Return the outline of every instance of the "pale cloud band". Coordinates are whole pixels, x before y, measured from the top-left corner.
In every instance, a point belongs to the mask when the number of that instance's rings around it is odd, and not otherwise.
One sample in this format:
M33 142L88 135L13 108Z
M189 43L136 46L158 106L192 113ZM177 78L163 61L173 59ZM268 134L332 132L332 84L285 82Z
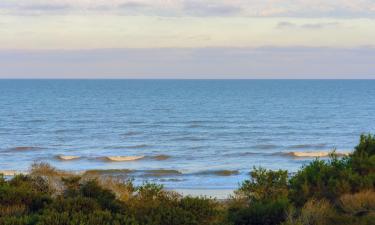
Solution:
M167 16L234 16L257 17L359 17L363 18L374 17L375 13L375 0L286 0L282 1L278 0L179 0L16 0L2 0L0 3L0 13L5 14L32 15L50 13L56 14L77 13L85 13L89 12L100 13L112 13L128 15Z
M1 17L0 28L0 49L87 49L110 48L191 48L214 47L251 47L274 46L344 47L375 46L375 19L365 19L361 18L351 19L319 18L284 18L212 17L199 18L195 17L169 17L129 16L109 15L91 16L87 15L51 16L46 15L29 17L9 15Z

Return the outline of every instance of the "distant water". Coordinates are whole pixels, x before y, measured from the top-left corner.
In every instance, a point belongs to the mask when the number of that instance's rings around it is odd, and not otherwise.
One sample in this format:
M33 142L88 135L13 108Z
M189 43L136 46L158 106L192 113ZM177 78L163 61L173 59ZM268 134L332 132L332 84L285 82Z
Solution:
M356 144L362 132L375 132L375 80L179 80L0 80L0 170L10 170L25 171L33 161L46 161L59 168L76 171L92 169L119 169L100 172L125 177L133 177L138 183L147 180L164 184L169 188L201 188L234 189L255 165L275 169L287 169L292 172L311 160L314 155L323 155L333 148L342 153L350 151Z

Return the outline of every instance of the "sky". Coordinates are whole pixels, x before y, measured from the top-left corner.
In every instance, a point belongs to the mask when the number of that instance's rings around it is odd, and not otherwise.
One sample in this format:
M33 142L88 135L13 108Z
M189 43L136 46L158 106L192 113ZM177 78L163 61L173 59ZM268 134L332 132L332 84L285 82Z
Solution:
M322 79L375 78L375 0L171 0L0 0L0 78L193 78L256 79L281 78Z

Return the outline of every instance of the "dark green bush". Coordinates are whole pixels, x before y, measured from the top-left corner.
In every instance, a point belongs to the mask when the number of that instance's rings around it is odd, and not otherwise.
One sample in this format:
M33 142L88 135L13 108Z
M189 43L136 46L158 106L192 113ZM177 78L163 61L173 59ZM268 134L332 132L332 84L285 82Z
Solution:
M259 202L255 201L251 203L246 207L234 210L231 208L229 213L230 219L236 225L276 225L282 223L286 218L286 213L289 206L288 200L280 198L274 201L264 202Z
M288 172L284 170L273 171L271 170L267 170L263 168L254 168L250 173L250 180L245 180L240 187L236 194L247 198L254 201L263 201L274 200L287 197L288 193Z
M361 135L359 145L356 146L353 154L339 159L333 154L328 161L317 159L305 166L294 175L290 180L290 199L298 205L303 205L308 199L313 198L320 199L325 198L333 201L343 194L357 192L363 190L375 188L375 137L371 135Z
M288 175L287 171L280 170L278 171L267 170L262 168L254 168L252 172L250 172L250 179L243 182L240 188L234 193L236 194L229 209L229 214L230 220L234 222L235 225L253 225L258 224L271 225L275 225L285 220L287 210L289 206L289 202L287 198L288 194Z
M375 172L375 136L368 134L370 135L361 135L360 139L360 143L355 147L355 151L353 153L350 158L350 162L352 167L354 171L358 173L362 176L366 176L373 175ZM370 177L373 178L373 176Z

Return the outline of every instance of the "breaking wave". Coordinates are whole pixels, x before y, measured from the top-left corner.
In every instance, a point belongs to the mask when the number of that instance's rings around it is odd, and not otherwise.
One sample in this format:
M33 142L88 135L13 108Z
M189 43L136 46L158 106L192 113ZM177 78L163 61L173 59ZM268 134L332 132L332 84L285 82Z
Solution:
M57 155L56 158L60 160L65 161L75 160L81 158L80 156L76 156L62 155Z
M103 158L108 161L118 162L129 161L134 161L139 160L144 158L144 156L107 156Z
M0 170L0 174L3 174L5 176L14 176L20 174L26 174L25 172L13 170Z
M323 151L308 151L304 152L291 152L283 153L281 154L293 157L328 157L331 155L329 154L334 154L337 156L346 156L350 154L349 152L341 152Z

